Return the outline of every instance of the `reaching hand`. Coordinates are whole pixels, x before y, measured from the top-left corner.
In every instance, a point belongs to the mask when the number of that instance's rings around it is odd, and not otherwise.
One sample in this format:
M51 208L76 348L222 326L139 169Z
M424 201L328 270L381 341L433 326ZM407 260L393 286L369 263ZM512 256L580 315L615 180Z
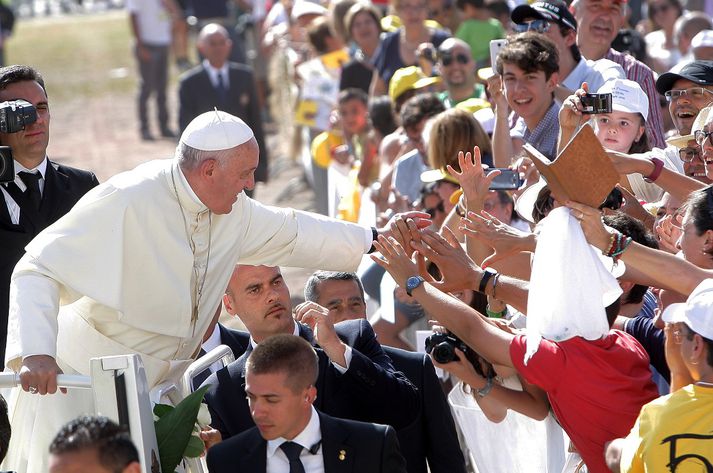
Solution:
M588 242L601 250L602 252L607 251L611 241L611 234L605 227L602 220L602 213L598 209L590 207L586 205L569 201L564 204L571 209L571 215L575 217L580 223L583 231Z
M202 428L199 434L200 439L203 441L205 450L202 456L204 456L210 448L222 441L222 435L218 430L209 426L205 428Z
M489 213L482 211L482 217L473 212L469 212L466 218L461 219L461 226L459 227L467 237L473 238L489 246L494 249L494 253L487 257L483 262L483 267L488 267L496 262L520 252L525 251L534 251L533 245L535 241L533 234L521 231L500 221Z
M407 278L420 274L418 265L411 257L400 243L393 237L385 237L381 234L378 239L374 244L377 251L381 253L381 257L374 254L370 255L372 260L384 268L401 287L405 287Z
M457 179L461 186L469 206L472 208L482 208L482 204L488 194L490 186L494 178L500 174L499 170L491 171L486 175L482 165L480 147L474 146L473 153L460 151L458 154L458 161L461 172L456 171L450 164L447 167L448 172Z
M655 232L659 243L660 249L664 250L673 254L677 254L680 248L678 246L678 241L682 233L681 222L681 215L668 215L659 220L655 228Z
M430 226L432 222L428 213L417 211L411 211L396 214L392 217L383 228L379 229L379 234L388 237L393 237L403 248L410 248L409 242L413 240L420 240L420 234L418 230Z
M433 286L444 292L452 292L467 289L475 289L482 276L482 271L465 252L455 236L448 228L443 228L445 238L436 232L428 229L422 231L421 241L412 243L413 248L437 265L442 275L441 281L432 282Z
M636 157L628 154L610 150L605 150L616 170L621 175L626 175L638 173L646 176L652 173L654 166L651 161L645 158Z
M315 342L320 346L331 360L336 362L342 366L346 366L344 355L345 347L337 335L329 310L322 306L313 302L305 302L296 306L293 316L296 321L303 323L309 326L313 332Z
M588 90L588 86L586 82L582 84L582 88L577 90L573 95L571 95L563 102L559 112L559 123L562 128L577 128L584 120L583 109L581 101L581 97L587 94Z

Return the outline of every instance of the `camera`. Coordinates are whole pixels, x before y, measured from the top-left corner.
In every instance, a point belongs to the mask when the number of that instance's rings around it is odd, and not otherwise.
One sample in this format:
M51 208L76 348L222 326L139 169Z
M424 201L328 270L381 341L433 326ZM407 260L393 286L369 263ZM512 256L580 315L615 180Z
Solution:
M587 94L580 98L582 106L582 113L587 114L591 114L612 113L612 95L610 92L605 94Z
M12 152L10 146L0 146L0 183L8 182L12 182L15 178L15 174L14 163Z
M15 133L25 129L26 126L34 123L37 119L37 115L35 107L27 101L21 100L9 101L0 103L0 132L5 133Z
M449 332L450 333L435 333L426 338L425 343L425 349L427 353L432 355L435 361L439 363L447 363L459 360L458 356L455 352L455 348L457 348L467 355L470 350L466 344L456 336Z

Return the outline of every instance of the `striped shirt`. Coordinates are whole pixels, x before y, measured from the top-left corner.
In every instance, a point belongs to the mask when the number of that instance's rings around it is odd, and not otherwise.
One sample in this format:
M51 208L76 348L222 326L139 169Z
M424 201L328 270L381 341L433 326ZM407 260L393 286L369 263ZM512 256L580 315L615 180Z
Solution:
M523 118L519 117L510 132L511 138L522 138L523 141L530 144L544 155L551 160L555 159L557 155L557 143L559 131L559 124L558 117L559 107L556 101L553 100L552 105L537 125L532 131L528 129Z
M623 68L627 78L640 84L644 92L649 99L649 112L648 119L646 123L646 130L649 140L651 147L665 148L666 146L663 134L663 124L659 102L659 95L656 89L653 73L650 68L630 55L619 52L611 48L604 57L618 64Z

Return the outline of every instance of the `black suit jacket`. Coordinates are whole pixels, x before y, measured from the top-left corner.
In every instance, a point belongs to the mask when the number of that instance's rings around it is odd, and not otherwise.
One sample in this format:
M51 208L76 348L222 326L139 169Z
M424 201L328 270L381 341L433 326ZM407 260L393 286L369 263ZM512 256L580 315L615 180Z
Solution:
M398 440L392 427L340 419L319 413L322 442L321 452L323 456L325 473L406 473L405 462L399 451ZM235 472L266 473L267 443L261 436L256 426L241 434L217 444L208 451L207 460L208 468L211 473Z
M200 114L213 110L215 106L220 110L241 118L253 131L260 150L260 159L255 175L256 181L266 182L268 177L267 172L269 159L265 143L261 117L261 110L257 97L252 69L245 65L234 63L228 63L229 85L226 102L221 102L218 94L210 81L210 77L203 65L199 65L186 72L179 80L179 126L182 132L191 121Z
M445 395L443 391L430 358L422 353L411 352L391 347L383 346L384 351L391 359L396 369L404 374L418 388L421 399L421 408L416 419L412 424L397 431L402 453L406 460L408 473L427 473L426 459L431 473L466 473L466 468L464 458L459 443L454 421Z
M16 225L12 223L5 199L5 194L0 192L0 249L0 317L0 365L4 365L7 330L9 299L10 278L15 265L24 254L26 245L45 228L67 213L84 194L99 183L96 177L93 173L62 165L49 161L47 166L41 204L38 212L27 200L23 194L13 198L20 207L21 223Z
M249 345L250 335L248 332L232 329L225 326L220 323L217 323L220 336L220 343L229 347L237 360L246 350ZM207 369L194 376L192 382L193 390L197 390L204 381L211 375L211 369ZM199 353L199 357L206 354L205 350L202 347Z
M337 417L392 425L396 428L408 426L414 421L420 408L420 400L416 389L403 374L395 370L389 358L381 348L369 323L364 319L341 322L335 325L336 332L342 341L352 348L352 359L348 370L343 375L338 371L320 348L316 349L319 360L319 373L317 383L317 397L314 404L318 410ZM245 363L251 351L250 345L247 351L234 362L210 376L202 385L211 385L205 396L212 420L212 426L220 431L224 440L254 426L246 398L245 386ZM300 324L300 336L313 343L312 333L306 325Z

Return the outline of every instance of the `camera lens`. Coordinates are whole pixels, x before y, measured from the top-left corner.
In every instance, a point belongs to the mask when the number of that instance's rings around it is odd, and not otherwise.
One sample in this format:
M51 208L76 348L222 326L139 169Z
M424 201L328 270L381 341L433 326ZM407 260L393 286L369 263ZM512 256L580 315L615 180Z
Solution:
M456 359L456 356L452 345L447 342L442 342L433 348L432 357L439 363L448 363Z

